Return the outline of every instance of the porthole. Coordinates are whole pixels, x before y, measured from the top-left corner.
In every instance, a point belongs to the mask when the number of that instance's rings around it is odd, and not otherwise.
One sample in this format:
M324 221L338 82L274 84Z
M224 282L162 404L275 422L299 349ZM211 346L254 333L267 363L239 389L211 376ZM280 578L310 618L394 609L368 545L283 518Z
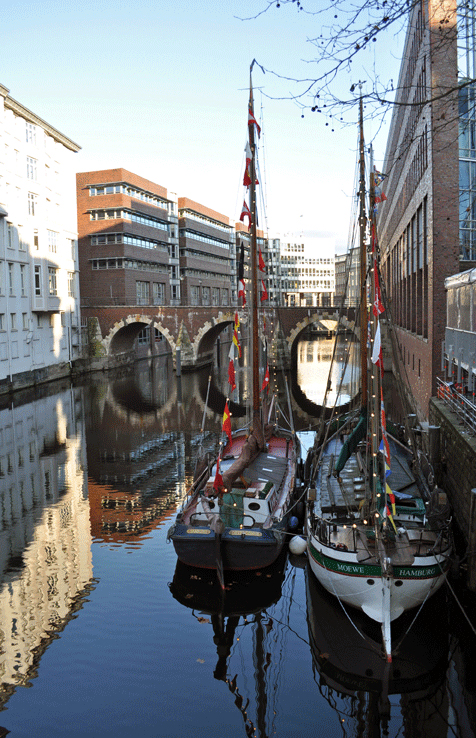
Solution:
M251 502L250 504L249 502L248 508L253 511L256 511L260 509L260 504L256 502Z
M373 585L375 584L375 580L371 579L367 579L367 584L369 585Z
M398 579L395 583L395 587L401 587L403 585L403 581L399 580Z

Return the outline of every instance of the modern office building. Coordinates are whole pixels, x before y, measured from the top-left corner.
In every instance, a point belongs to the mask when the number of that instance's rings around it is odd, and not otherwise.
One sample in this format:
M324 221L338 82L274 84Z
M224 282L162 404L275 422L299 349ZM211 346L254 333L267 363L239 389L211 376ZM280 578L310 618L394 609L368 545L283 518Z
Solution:
M185 197L178 197L179 221L180 270L182 305L203 305L226 306L232 304L232 292L236 282L236 275L231 271L235 261L235 230L228 217Z
M0 392L69 374L71 363L78 355L80 322L78 298L79 291L77 249L77 233L73 165L73 157L80 147L23 105L10 97L8 89L0 84Z
M469 232L476 221L467 220L468 227L459 225L459 207L466 211L469 194L460 199L459 174L468 170L459 166L457 10L455 1L423 0L414 5L410 15L394 110L388 139L383 172L386 176L383 185L387 199L380 209L378 222L384 278L391 301L391 307L405 369L418 405L418 412L422 419L428 418L429 398L436 393L436 375L441 369L441 352L445 333L446 313L445 278L472 265L466 261L472 250ZM475 151L466 147L464 153L474 158ZM472 33L469 40L474 47L474 37Z
M124 169L118 168L76 174L78 220L81 302L85 307L111 305L147 305L180 304L177 203L169 197L165 188Z
M293 306L326 307L331 305L335 287L334 254L334 243L324 243L322 239L305 238L298 241L281 241L280 246L282 278L282 286L285 306Z

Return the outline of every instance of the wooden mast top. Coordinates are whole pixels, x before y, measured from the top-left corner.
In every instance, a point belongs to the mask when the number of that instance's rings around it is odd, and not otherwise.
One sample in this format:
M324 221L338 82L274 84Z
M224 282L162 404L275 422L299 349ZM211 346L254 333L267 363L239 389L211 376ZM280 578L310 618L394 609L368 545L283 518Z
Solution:
M256 190L256 151L253 94L252 81L252 75L253 61L250 67L250 89L248 123L249 141L251 151L250 180L251 244L252 303L252 366L253 416L260 413L259 355L258 296L258 287L257 268L258 264L257 253L257 213Z
M367 345L367 305L366 282L366 269L367 271L365 242L366 226L365 201L365 160L363 126L363 106L362 97L360 97L359 120L360 135L359 140L360 180L359 194L360 198L359 228L360 234L360 345L361 367L361 402L363 407L367 407L368 397L368 385L367 376L368 368Z

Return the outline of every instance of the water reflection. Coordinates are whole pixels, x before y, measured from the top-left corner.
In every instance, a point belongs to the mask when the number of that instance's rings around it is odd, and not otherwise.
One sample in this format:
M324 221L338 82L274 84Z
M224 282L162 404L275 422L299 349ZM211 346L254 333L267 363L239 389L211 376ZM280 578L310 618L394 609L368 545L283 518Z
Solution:
M174 598L184 606L192 609L192 615L202 624L211 625L213 641L216 647L216 662L213 674L214 678L225 683L234 697L234 703L242 716L245 735L263 738L276 734L273 723L277 708L280 662L284 655L276 648L276 644L282 645L287 629L287 624L276 622L268 610L280 600L288 553L284 552L274 564L266 569L250 572L226 572L225 590L220 587L216 573L190 567L178 562L170 589ZM240 659L240 639L251 638L252 656L248 657L246 665L237 663Z
M334 347L335 338L321 338L313 340L300 340L297 349L297 383L301 390L309 400L319 406L323 403ZM358 344L354 341L351 333L347 335L341 335L337 337L336 354L331 377L331 389L327 397L327 407L331 407L335 404L342 405L348 402L356 395L358 382Z
M84 426L80 391L68 389L52 394L47 394L36 401L14 404L0 409L0 498L1 502L0 559L0 620L1 673L0 704L4 703L18 685L27 685L36 672L42 654L57 632L63 629L79 608L92 583L91 539L86 478Z

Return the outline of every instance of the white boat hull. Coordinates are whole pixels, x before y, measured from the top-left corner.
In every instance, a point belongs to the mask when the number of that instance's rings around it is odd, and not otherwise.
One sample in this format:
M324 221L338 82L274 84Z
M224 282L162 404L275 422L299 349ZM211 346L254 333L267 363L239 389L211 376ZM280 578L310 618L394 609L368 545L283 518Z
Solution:
M423 556L411 566L394 566L392 574L386 574L379 565L368 565L358 561L356 555L351 552L341 552L332 547L324 545L317 537L311 534L308 538L308 556L311 570L323 586L332 594L345 603L364 611L368 617L382 624L388 619L392 621L399 617L404 611L417 607L438 590L446 579L447 559L444 555Z

